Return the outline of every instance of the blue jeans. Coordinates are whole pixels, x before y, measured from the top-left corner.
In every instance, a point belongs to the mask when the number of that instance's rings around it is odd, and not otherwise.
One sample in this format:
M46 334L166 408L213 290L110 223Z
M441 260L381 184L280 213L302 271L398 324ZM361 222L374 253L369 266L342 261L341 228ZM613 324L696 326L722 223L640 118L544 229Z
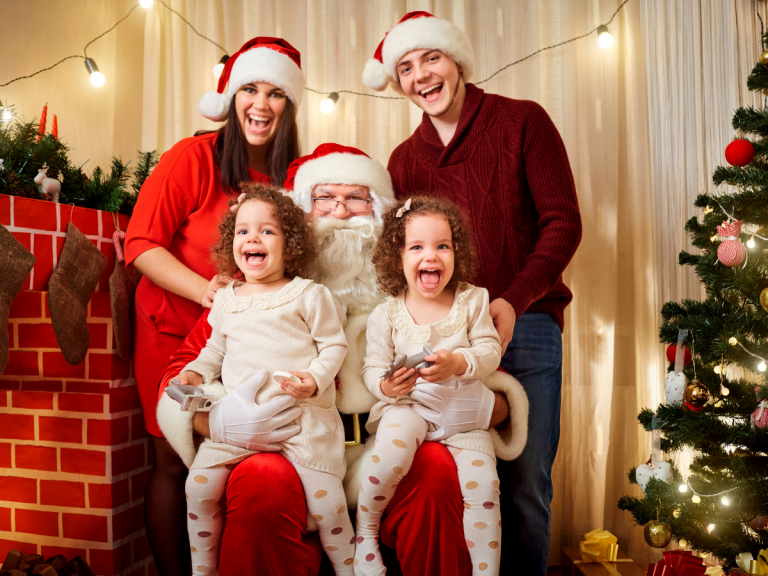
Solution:
M529 402L528 436L526 445L520 457L511 462L497 461L501 490L502 539L501 574L517 574L531 576L542 576L546 575L550 535L551 512L550 507L553 491L551 473L559 442L562 374L562 334L559 326L551 316L545 313L525 313L516 322L513 337L501 361L501 367L519 381L527 394Z

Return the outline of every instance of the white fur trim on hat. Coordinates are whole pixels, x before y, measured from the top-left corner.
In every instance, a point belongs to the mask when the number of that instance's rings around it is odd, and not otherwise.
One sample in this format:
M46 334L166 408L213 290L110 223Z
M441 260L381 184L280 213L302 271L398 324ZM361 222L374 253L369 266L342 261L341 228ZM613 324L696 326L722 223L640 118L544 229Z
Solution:
M305 78L303 72L289 56L267 47L257 47L248 50L239 55L232 67L225 94L220 94L215 91L207 93L202 97L198 105L198 110L204 117L214 121L222 121L226 119L231 101L236 92L244 85L254 82L267 82L281 88L298 109L300 105L305 84Z
M395 90L402 93L396 74L396 66L402 56L413 50L422 49L431 49L438 50L453 59L462 69L464 82L470 82L474 76L475 68L475 59L472 45L467 35L458 27L452 23L436 17L421 17L408 20L397 25L390 31L384 41L382 52L383 66L390 79Z
M312 211L312 191L317 184L338 184L359 185L368 187L373 201L373 209L376 220L380 223L383 213L394 203L394 195L390 175L384 166L376 160L358 154L342 153L334 153L308 161L299 168L296 174L293 191L290 195L296 204L300 206L308 213Z

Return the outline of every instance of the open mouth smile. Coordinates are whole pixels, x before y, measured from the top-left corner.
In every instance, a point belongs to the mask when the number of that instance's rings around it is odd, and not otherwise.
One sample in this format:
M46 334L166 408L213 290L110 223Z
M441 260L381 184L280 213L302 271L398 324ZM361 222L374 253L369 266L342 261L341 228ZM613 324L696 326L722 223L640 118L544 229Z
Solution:
M443 83L439 83L431 86L422 90L417 93L428 102L433 102L439 98L443 87Z
M255 115L247 115L247 124L250 131L257 133L262 133L267 131L271 125L272 119L266 117Z
M266 253L257 251L249 251L243 253L244 259L246 264L250 266L257 267L263 264L266 258Z
M419 271L418 277L422 287L428 290L434 290L439 286L442 273L442 271L438 269L424 269Z

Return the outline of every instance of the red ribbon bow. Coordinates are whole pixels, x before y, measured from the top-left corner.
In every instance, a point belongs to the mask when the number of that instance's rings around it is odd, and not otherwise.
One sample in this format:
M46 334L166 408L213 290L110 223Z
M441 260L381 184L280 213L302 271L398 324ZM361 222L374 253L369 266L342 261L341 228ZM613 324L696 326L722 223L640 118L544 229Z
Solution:
M693 556L692 552L683 550L674 550L676 551L665 552L662 560L655 564L651 564L648 569L647 576L697 576L705 574L706 569L701 558Z

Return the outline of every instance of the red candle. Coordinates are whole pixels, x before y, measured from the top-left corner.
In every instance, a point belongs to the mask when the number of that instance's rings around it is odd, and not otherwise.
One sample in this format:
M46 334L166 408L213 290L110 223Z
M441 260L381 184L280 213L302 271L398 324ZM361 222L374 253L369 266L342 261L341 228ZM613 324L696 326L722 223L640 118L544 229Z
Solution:
M37 141L38 141L44 136L47 119L47 103L43 109L41 115L39 123L39 127Z
M54 114L53 118L51 134L56 139L58 139L58 133L57 116L55 115Z

